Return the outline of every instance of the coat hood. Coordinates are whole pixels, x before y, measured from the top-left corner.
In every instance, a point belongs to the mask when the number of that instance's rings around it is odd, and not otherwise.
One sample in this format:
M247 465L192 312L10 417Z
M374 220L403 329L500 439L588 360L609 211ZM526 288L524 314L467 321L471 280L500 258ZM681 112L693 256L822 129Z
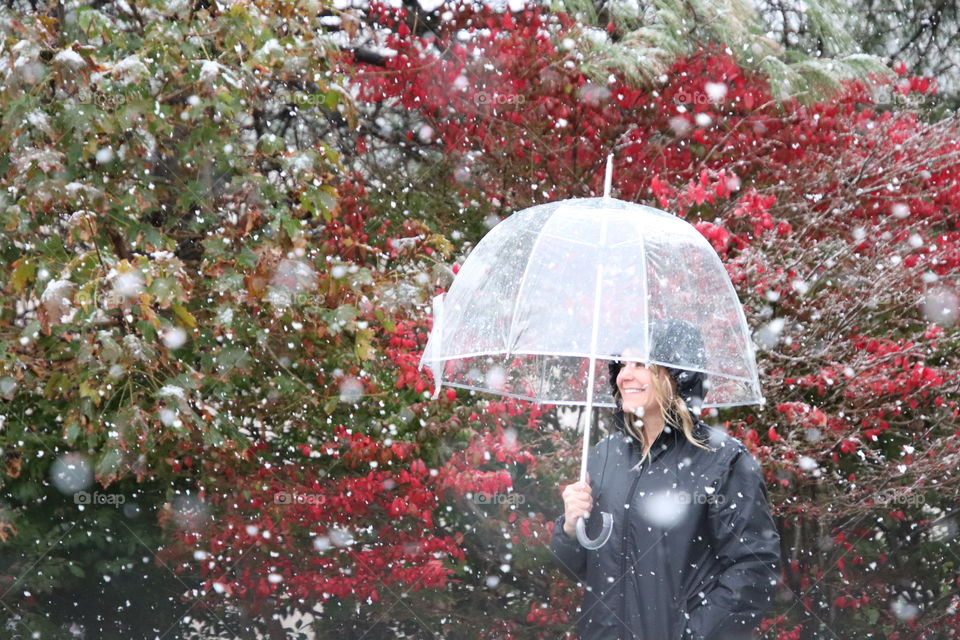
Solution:
M692 325L682 320L665 320L654 323L651 329L650 360L657 362L683 363L699 369L706 367L706 352L701 333ZM694 423L698 421L702 411L702 406L708 384L706 374L701 371L666 366L668 373L676 383L678 394L684 399ZM622 367L620 360L611 360L608 364L609 380L612 394L616 395L617 389L616 379ZM625 431L623 410L618 407L613 413L617 430ZM633 336L628 336L623 345L621 353L633 343L642 344L643 338L632 340Z

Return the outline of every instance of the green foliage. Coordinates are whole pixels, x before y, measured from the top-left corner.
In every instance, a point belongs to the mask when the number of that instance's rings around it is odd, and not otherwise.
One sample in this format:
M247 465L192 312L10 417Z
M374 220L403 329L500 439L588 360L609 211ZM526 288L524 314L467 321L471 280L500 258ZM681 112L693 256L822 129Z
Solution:
M0 471L0 589L5 607L19 612L13 626L58 637L75 623L102 638L152 637L165 633L190 608L180 597L198 584L195 576L174 574L155 554L163 547L162 524L183 528L190 505L211 475L249 463L252 447L273 432L303 431L339 410L338 396L318 383L317 372L369 359L370 330L362 328L355 301L374 284L368 271L329 282L327 225L338 217L338 154L310 131L311 121L350 112L349 98L330 84L330 48L319 36L318 3L241 2L224 9L181 3L149 2L72 7L53 17L30 13L6 22L2 58L9 71L0 90L0 143L4 149L0 195L0 279L5 289L0 316L0 446L5 460Z
M652 0L632 3L620 2L604 4L601 11L592 0L554 0L553 9L568 12L583 23L589 46L578 53L582 70L598 82L604 82L611 72L620 74L637 87L657 86L660 77L677 56L689 55L706 46L725 46L743 68L760 70L767 75L774 95L783 100L793 97L808 102L837 93L845 80L866 80L872 76L889 78L893 75L885 59L859 51L855 40L840 18L843 7L833 0L806 1L804 15L816 47L806 50L796 47L785 47L770 38L768 26L749 1L741 0L698 0L694 2L678 0Z

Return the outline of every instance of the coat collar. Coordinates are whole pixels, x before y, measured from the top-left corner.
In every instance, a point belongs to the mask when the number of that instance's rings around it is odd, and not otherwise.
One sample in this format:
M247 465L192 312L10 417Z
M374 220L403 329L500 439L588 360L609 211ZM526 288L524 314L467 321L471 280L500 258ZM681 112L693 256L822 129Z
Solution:
M650 454L651 462L655 461L669 449L676 446L680 438L684 437L681 430L675 428L665 424L663 428L651 447Z
M650 454L651 462L655 461L668 450L681 444L687 440L681 429L665 425L651 447ZM635 446L640 450L641 444L627 433L624 422L624 413L618 408L614 413L615 428L627 438L631 446ZM705 442L709 439L708 427L701 420L695 420L693 434L698 440Z

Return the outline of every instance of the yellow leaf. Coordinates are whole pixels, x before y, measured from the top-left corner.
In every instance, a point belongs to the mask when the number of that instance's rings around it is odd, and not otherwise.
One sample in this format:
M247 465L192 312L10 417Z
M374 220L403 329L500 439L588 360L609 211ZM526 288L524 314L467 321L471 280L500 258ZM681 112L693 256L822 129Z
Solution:
M173 303L172 307L174 314L182 323L190 328L196 328L197 322L195 318L179 303Z
M339 396L332 396L325 401L324 406L324 410L327 415L331 415L336 408L339 401Z
M79 386L79 395L82 397L87 397L97 406L99 406L100 400L100 396L97 389L93 388L88 382L81 382Z
M449 257L454 252L455 248L451 242L444 236L439 234L431 234L428 238L426 243L432 246L440 252L445 257Z
M373 330L368 328L359 330L356 333L356 342L355 349L358 359L363 360L370 360L372 357L372 350L371 341L374 334Z
M145 293L141 293L140 298L140 306L141 312L144 318L147 319L154 328L160 330L161 324L155 312L150 307L153 297L149 294Z
M36 275L36 262L28 258L22 258L13 263L14 266L11 280L15 292L21 292L29 281Z

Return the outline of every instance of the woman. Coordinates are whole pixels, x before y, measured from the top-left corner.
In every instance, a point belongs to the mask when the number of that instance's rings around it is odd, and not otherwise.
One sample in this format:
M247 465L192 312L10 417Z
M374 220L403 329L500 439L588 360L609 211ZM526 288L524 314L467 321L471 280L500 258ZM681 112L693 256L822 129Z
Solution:
M630 361L631 351L622 351L621 362L610 363L611 387L618 406L614 413L617 430L590 450L587 483L570 484L563 490L564 514L557 519L550 547L563 571L587 586L577 620L581 640L737 640L749 638L771 603L780 572L779 536L771 516L758 463L737 439L706 426L698 417L706 380L705 374ZM703 344L698 332L685 322L673 321L660 325L653 333L651 361L691 363L691 368L702 368L705 363ZM589 514L586 531L591 538L598 536L602 511L615 515L612 534L603 548L587 551L576 540L575 526L578 516Z

